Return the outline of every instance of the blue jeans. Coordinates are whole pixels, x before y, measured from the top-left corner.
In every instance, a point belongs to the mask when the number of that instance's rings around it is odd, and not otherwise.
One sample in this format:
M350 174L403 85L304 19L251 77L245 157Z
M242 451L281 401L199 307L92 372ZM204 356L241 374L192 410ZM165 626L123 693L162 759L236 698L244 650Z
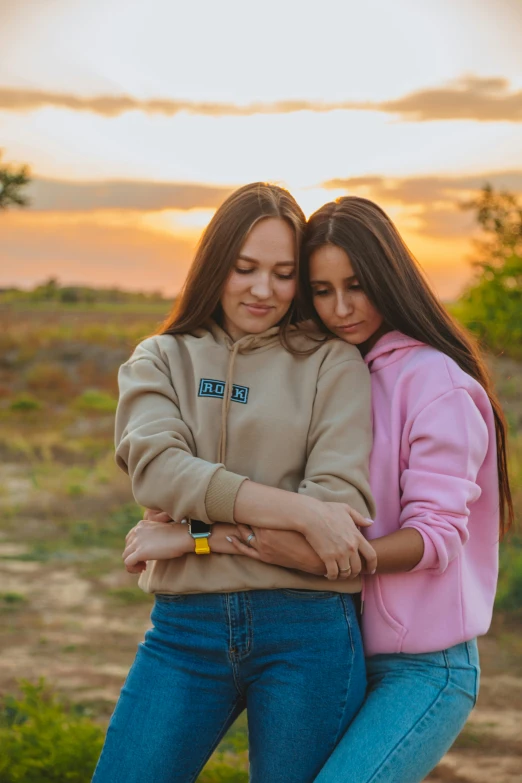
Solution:
M105 743L93 779L93 783L192 783L233 721L246 706L248 718L251 782L256 783L311 783L363 703L366 686L364 655L352 597L332 592L280 589L221 594L157 596L151 617L153 626L141 643L108 727Z
M317 778L315 783L420 783L436 765L451 746L463 727L476 701L478 693L480 669L476 639L439 652L420 654L390 654L373 656L367 659L368 692L364 705Z

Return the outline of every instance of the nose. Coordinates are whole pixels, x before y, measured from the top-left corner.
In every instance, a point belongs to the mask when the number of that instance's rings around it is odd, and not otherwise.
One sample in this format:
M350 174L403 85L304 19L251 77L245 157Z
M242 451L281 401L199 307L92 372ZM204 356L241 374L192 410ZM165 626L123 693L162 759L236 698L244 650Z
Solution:
M272 287L270 274L265 274L260 272L255 275L251 285L251 291L252 295L259 299L266 299L270 297L272 293Z
M353 307L351 303L350 298L344 291L340 291L336 293L335 310L335 315L339 318L343 318L350 315L353 311Z

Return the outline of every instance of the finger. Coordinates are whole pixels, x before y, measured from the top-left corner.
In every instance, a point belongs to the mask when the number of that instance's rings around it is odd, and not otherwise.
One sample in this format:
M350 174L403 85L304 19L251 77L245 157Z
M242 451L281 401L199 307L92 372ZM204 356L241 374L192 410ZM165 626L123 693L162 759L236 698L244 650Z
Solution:
M142 558L135 547L128 547L124 552L122 556L125 566L130 565L134 565L142 560Z
M169 522L173 521L171 516L166 512L159 512L154 518L153 522L154 521L165 523L169 523Z
M242 541L246 541L246 538L253 532L252 530L249 526L242 524L237 524L238 534L239 532L239 537Z
M351 571L350 578L355 578L359 576L361 572L362 568L362 563L358 551L356 551L351 554L350 559Z
M132 574L141 573L146 570L146 562L144 561L140 561L134 565L133 565L126 566L127 573L128 572Z
M373 524L373 520L369 518L365 517L357 511L349 506L350 514L355 524L359 527L369 527Z
M359 546L359 550L360 554L364 558L366 562L366 566L368 573L372 574L376 572L377 566L377 557L376 553L374 549L368 541L361 535L361 541Z
M159 511L148 517L149 521L166 523L172 521L172 519L168 513L161 511Z
M136 526L134 526L127 534L125 538L126 543L127 542L132 539L135 535L136 530Z
M342 580L346 580L350 578L352 573L352 567L349 559L347 562L341 563L338 561L339 570L339 574L338 579Z
M234 536L230 536L230 542L234 545L238 552L253 559L261 561L262 559L260 555L256 550L249 546L245 544L240 540Z
M326 575L325 573L326 578L332 581L336 580L339 575L339 568L336 560L332 558L333 559L328 559L324 561L326 569Z

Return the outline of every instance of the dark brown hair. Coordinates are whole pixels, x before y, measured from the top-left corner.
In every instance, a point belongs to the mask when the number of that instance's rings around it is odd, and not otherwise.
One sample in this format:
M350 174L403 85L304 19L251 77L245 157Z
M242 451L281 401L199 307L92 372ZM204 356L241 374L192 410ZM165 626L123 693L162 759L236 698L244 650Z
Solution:
M487 393L493 410L497 442L497 458L500 504L500 530L502 535L508 530L514 519L514 513L507 467L507 426L487 369L478 347L472 338L451 316L434 295L394 224L382 209L368 199L350 196L326 204L311 216L306 229L300 266L299 307L304 318L313 318L317 324L321 323L314 308L310 279L310 255L318 248L329 244L337 246L347 253L360 286L369 299L383 317L386 326L435 348L454 360L462 370L479 382Z
M289 192L278 186L261 182L257 182L243 186L231 194L217 210L202 235L182 291L168 317L156 333L161 334L182 334L207 326L211 319L222 322L222 310L220 302L225 284L242 246L253 227L261 220L267 218L280 218L289 224L295 235L295 252L296 268L299 263L299 252L305 225L305 217L301 209ZM283 345L288 348L288 327L296 321L296 309L293 303L281 322L280 338Z

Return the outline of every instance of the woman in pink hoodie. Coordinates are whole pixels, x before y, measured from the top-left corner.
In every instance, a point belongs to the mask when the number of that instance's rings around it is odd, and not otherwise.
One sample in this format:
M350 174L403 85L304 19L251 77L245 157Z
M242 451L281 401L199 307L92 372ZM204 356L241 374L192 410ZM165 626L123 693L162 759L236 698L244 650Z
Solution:
M364 575L362 622L369 684L366 702L317 778L316 783L418 783L429 773L455 740L475 703L479 684L479 665L476 637L487 632L491 620L497 577L499 537L514 517L506 465L506 426L484 364L468 335L455 323L434 296L391 220L377 205L363 198L347 197L323 206L309 220L303 255L301 287L305 312L335 336L359 347L371 372L373 406L374 442L371 460L371 484L378 508L373 526L366 531L378 556L377 573ZM319 574L323 565L301 535L293 532L258 530L243 529L241 535L250 545L234 540L240 554Z

